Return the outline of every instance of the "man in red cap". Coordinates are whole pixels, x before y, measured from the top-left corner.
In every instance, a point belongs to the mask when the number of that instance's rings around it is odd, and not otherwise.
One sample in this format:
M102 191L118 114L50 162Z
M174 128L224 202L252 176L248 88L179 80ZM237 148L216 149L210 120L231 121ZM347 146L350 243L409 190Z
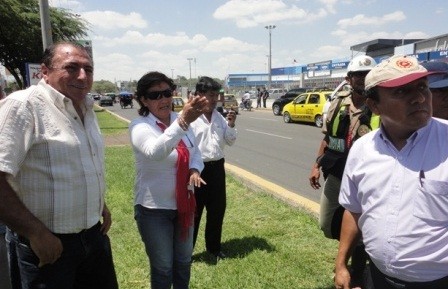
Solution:
M373 68L365 78L367 103L372 112L381 117L381 126L379 130L368 133L354 143L349 154L342 181L339 202L346 209L344 213L338 254L335 266L335 288L349 289L350 276L346 263L351 250L361 235L371 261L370 266L373 284L375 289L410 288L417 289L424 288L439 289L448 287L448 218L448 121L432 118L432 96L428 86L427 75L432 74L419 64L416 58L405 56L393 56Z

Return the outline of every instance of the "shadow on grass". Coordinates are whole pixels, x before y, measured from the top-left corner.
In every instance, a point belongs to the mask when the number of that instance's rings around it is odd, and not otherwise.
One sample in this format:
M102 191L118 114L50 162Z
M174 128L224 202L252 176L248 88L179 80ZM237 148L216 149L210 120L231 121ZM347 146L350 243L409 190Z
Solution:
M276 249L271 245L263 238L258 237L254 236L249 236L242 238L238 239L234 239L228 240L222 244L222 249L225 254L227 259L234 258L243 258L252 252L258 250L266 251L267 252L271 252ZM211 254L207 252L203 252L192 256L193 260L197 262L204 262L208 264L216 264L216 258Z

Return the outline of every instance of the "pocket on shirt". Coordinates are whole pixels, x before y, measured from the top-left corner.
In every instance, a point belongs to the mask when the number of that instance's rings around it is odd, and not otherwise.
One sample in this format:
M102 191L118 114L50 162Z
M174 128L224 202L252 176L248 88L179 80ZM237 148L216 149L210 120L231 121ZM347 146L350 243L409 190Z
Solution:
M420 184L418 192L416 197L414 201L414 216L415 216L423 220L441 222L448 223L448 182L443 181L429 180L424 178L420 178Z

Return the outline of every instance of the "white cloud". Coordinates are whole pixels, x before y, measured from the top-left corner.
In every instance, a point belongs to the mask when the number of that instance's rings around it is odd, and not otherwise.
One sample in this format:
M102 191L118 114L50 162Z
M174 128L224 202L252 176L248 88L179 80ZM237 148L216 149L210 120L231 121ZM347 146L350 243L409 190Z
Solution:
M240 52L255 51L263 49L263 46L252 44L238 40L232 37L222 37L224 38L213 40L212 40L204 47L204 51L215 52L231 51L232 52L238 51Z
M319 0L320 2L324 4L327 11L333 14L337 12L336 11L335 7L338 1L339 0Z
M254 27L261 25L284 22L309 22L327 16L328 14L327 10L334 13L333 5L338 1L336 0L321 0L325 5L327 9L318 9L317 12L308 11L295 5L286 5L283 1L275 0L230 0L223 5L217 8L213 15L216 19L223 20L229 20L234 21L238 28L247 28Z
M399 22L405 20L406 18L405 14L401 11L397 11L392 13L385 15L381 17L369 17L363 14L359 14L351 18L342 19L337 22L338 26L344 29L350 26L359 26L363 25L372 26L379 26L387 24L391 22Z
M336 58L340 58L341 56L345 56L344 53L346 53L347 49L346 48L341 46L326 45L324 46L319 47L309 54L309 55L318 61L330 60Z
M128 14L124 14L112 11L89 11L81 14L82 18L88 21L93 27L98 28L104 30L125 29L130 28L138 28L142 29L147 27L147 22L142 18L141 14L134 12Z

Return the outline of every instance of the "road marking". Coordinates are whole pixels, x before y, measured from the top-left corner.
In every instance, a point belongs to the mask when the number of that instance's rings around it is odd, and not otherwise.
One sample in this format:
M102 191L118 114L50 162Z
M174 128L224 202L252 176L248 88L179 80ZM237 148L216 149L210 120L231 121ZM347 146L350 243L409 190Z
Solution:
M262 120L269 121L278 122L278 120L274 119L259 118L253 117L249 117L252 119Z
M259 131L248 129L245 130L247 131L254 132L256 133L263 134L276 137L292 140L294 138L286 137L282 136L269 133Z
M320 205L315 202L290 191L265 179L236 166L226 162L225 165L226 170L239 179L243 181L246 185L249 184L263 190L280 199L290 204L295 206L299 206L304 208L316 215L318 215L320 210Z

